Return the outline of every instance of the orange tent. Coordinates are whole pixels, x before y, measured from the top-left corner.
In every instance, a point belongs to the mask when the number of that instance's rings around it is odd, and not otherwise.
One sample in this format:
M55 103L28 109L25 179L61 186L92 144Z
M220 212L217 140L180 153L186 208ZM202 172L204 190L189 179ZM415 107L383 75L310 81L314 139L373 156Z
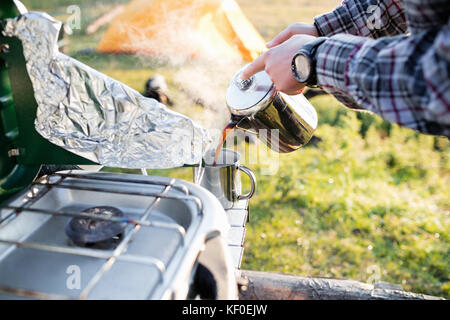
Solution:
M113 20L98 46L98 51L108 53L136 53L172 57L203 57L233 59L242 59L246 61L252 61L266 48L264 40L245 16L238 5L234 0L133 0L127 5L122 13Z

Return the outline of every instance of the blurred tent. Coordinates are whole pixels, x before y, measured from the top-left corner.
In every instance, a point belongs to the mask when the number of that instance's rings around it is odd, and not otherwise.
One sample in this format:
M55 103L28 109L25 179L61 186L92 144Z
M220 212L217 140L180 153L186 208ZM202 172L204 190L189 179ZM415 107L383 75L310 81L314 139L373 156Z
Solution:
M264 40L242 11L237 3L233 0L133 0L125 8L112 22L98 45L98 51L106 53L135 53L171 57L202 57L252 61L266 48Z

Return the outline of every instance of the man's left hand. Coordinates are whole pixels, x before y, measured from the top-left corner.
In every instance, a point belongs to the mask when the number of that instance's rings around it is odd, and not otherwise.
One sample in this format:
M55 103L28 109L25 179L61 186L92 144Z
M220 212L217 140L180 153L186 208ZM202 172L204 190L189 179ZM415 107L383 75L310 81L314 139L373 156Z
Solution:
M299 93L305 86L304 84L298 82L293 76L291 68L292 60L294 56L303 45L316 38L314 36L306 35L295 35L281 44L270 49L252 62L242 73L242 79L244 80L261 71L265 70L270 77L276 88L280 91L291 95Z

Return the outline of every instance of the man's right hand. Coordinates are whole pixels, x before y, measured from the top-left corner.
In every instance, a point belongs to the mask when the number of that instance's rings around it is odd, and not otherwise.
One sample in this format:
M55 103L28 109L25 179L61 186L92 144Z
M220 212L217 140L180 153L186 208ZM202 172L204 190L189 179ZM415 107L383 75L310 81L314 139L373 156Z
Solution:
M278 90L290 95L298 94L305 86L305 84L298 82L294 77L292 71L292 62L293 58L300 48L310 41L317 39L314 36L301 34L297 34L292 36L281 44L269 49L256 59L244 69L241 75L241 79L245 80L258 72L265 70L277 89Z
M298 23L296 23L289 26L280 33L271 41L266 44L267 48L272 48L283 43L284 42L289 39L294 35L300 34L309 35L316 37L319 37L318 32L314 24Z

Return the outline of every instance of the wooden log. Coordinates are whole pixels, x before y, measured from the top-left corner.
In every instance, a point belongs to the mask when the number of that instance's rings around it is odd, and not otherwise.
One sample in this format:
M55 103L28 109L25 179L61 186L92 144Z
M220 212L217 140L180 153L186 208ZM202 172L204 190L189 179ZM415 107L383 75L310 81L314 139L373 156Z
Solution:
M242 300L441 300L443 298L403 291L400 286L392 285L384 283L372 285L358 281L345 279L319 278L294 276L281 274L251 271L246 271L242 270L241 275L240 287L239 298Z

